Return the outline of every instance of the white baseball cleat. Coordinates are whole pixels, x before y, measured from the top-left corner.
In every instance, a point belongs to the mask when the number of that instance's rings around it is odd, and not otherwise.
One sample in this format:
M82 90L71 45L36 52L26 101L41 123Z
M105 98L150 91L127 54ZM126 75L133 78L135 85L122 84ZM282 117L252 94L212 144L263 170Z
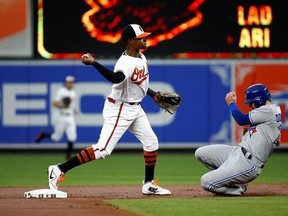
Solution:
M154 195L152 194L159 195L171 195L171 192L168 190L163 188L158 185L158 179L156 179L151 181L150 181L143 184L142 189L142 193L145 195Z
M64 180L64 174L59 168L57 165L52 165L48 167L48 176L49 188L53 190L58 190L60 183L60 182Z

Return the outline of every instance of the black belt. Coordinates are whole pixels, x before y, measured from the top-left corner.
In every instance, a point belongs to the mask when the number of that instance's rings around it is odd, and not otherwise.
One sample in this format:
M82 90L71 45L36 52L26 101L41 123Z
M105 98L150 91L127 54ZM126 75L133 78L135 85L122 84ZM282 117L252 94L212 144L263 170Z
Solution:
M247 159L251 160L253 156L252 155L251 153L247 151L244 147L241 147L241 150L244 155ZM263 169L265 165L263 164L259 167L262 169Z
M142 102L128 102L129 105L138 105Z
M130 105L138 105L142 102L124 102L127 103ZM108 101L115 104L116 102L116 100L110 97L106 98L108 99Z

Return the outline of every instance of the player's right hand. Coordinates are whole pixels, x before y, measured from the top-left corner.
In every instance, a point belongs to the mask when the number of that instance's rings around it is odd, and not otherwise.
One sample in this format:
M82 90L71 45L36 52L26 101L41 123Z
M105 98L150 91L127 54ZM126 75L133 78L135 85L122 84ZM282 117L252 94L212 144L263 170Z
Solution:
M230 92L226 94L225 100L228 106L229 105L232 103L236 103L237 99L236 93L234 92Z
M81 58L81 62L86 65L90 65L94 63L95 59L94 58L90 53L85 53L87 54L83 54Z

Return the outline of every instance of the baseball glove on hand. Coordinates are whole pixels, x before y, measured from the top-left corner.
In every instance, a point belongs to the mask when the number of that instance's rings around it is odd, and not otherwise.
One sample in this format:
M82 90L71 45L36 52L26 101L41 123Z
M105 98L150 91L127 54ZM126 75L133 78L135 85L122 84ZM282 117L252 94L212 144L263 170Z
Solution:
M179 94L166 91L164 92L160 92L158 91L153 98L157 105L164 109L166 111L172 114L177 110L180 105L181 101L181 97Z
M65 108L68 108L71 102L71 98L69 97L64 97L62 101L63 105L64 103Z

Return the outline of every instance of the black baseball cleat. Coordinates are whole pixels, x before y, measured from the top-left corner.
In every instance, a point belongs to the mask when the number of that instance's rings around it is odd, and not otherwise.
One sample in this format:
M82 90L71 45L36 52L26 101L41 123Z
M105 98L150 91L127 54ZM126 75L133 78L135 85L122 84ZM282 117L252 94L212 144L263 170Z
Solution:
M37 143L41 142L44 137L45 137L45 133L43 132L41 132L36 136L35 141Z

